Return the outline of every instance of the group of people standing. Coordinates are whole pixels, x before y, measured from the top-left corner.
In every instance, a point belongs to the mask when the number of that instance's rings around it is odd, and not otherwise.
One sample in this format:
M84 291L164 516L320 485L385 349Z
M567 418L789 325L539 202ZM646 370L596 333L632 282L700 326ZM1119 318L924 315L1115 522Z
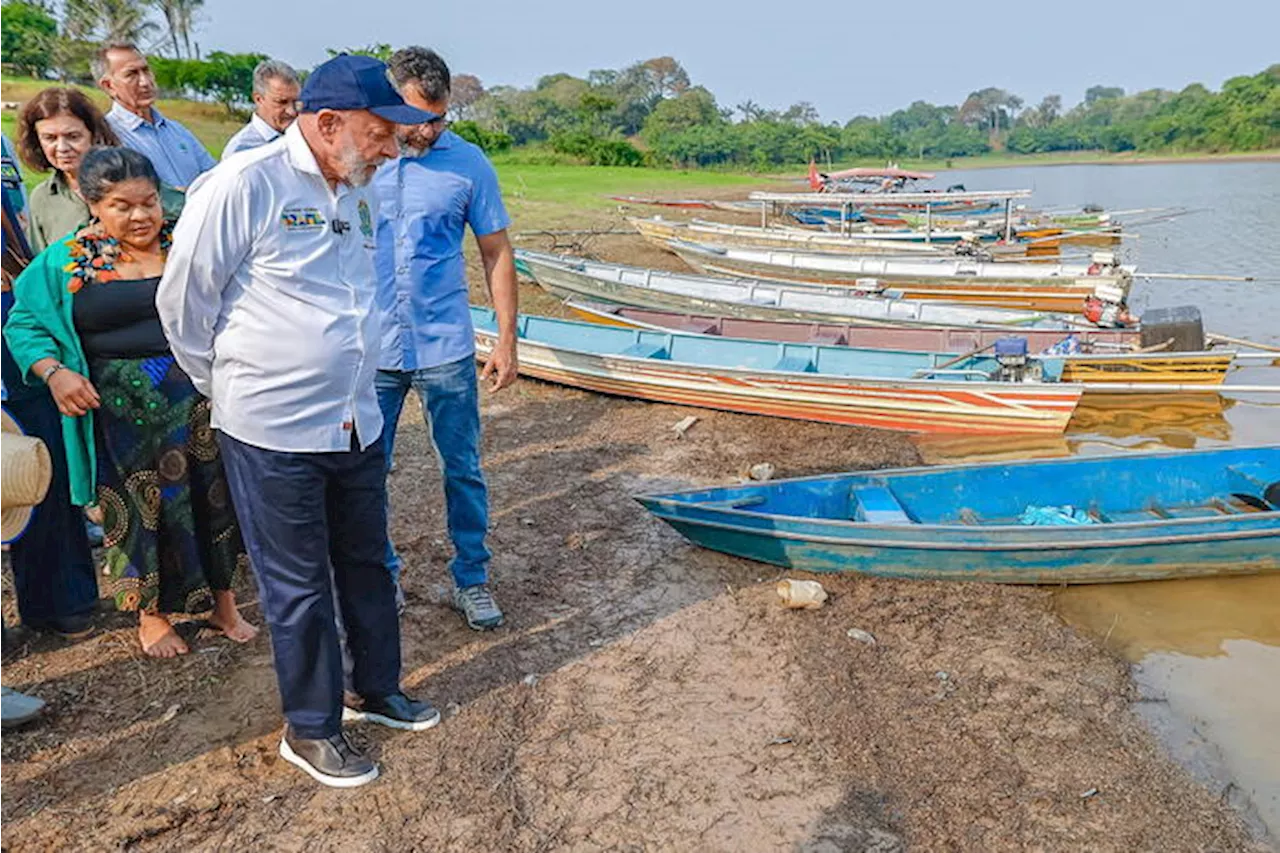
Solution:
M417 391L443 473L457 610L475 630L497 628L504 618L489 589L488 500L480 463L479 380L498 391L516 379L516 280L506 214L493 168L480 150L447 129L450 73L440 56L419 46L398 51L389 63L341 54L313 70L303 85L290 67L270 60L254 71L254 115L216 163L190 131L155 109L156 85L144 55L130 44L102 48L94 73L114 104L105 116L77 89L49 88L22 107L17 150L31 168L54 173L25 199L19 189L5 192L5 406L27 431L45 440L56 465L53 488L11 553L22 620L31 627L73 635L89 630L99 591L80 508L99 518L104 530L104 585L121 609L138 611L140 644L147 655L169 658L189 651L169 615L209 611L208 624L232 640L248 643L258 632L238 611L234 590L237 572L252 566L271 640L285 718L280 754L324 784L348 788L373 780L378 768L341 734L342 720L365 720L415 732L436 725L439 712L400 690L400 558L387 535L387 480L398 419L409 390ZM475 236L502 339L477 380L463 245L467 226ZM10 240L11 226L30 246Z

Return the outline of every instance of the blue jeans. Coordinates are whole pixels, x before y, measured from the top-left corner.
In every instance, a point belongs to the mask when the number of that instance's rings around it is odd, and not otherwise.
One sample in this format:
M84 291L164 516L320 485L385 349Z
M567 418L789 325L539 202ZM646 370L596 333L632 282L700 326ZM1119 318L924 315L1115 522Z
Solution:
M266 617L284 713L297 737L324 738L338 734L343 703L344 670L335 611L341 614L352 658L354 691L365 697L382 697L399 691L400 638L393 583L383 567L386 531L385 463L380 441L364 450L323 453L288 453L257 448L221 434L219 438L227 477Z
M438 366L410 371L378 371L376 387L384 422L383 440L389 472L393 452L397 425L406 398L411 389L418 394L443 476L448 528L455 553L450 568L456 587L461 588L487 583L490 554L485 543L488 526L488 504L487 491L480 465L480 429L478 381L474 359L468 358ZM398 582L402 565L388 537L386 567Z

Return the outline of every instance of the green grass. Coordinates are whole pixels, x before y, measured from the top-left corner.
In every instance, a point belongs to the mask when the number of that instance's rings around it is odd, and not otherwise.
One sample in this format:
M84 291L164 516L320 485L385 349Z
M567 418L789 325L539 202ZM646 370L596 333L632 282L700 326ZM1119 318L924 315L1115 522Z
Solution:
M244 118L229 115L224 107L218 104L166 99L158 102L157 107L168 117L175 119L192 131L216 159L231 136L243 126ZM4 77L1 81L3 85L3 101L24 103L43 89L56 84L52 81L42 81L29 78ZM0 127L11 140L16 141L17 110L6 110L0 118ZM76 86L88 95L104 111L110 108L109 98L96 88ZM46 175L30 171L23 163L24 179L32 186L42 180Z
M700 191L760 185L761 177L723 173L645 168L503 164L500 158L496 164L504 194L509 198L524 199L533 202L604 208L616 207L617 202L608 200L608 195L658 195L670 197L693 197Z

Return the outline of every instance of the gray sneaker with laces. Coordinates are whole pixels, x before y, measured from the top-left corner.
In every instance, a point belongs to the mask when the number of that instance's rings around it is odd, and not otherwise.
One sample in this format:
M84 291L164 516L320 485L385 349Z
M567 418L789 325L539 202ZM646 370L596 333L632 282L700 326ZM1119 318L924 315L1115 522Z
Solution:
M23 725L37 719L45 705L44 701L36 697L21 693L5 686L1 691L0 708L2 715L2 726L6 729Z
M503 622L504 617L486 584L455 589L453 597L453 605L464 617L469 627L475 630L489 630L499 627Z

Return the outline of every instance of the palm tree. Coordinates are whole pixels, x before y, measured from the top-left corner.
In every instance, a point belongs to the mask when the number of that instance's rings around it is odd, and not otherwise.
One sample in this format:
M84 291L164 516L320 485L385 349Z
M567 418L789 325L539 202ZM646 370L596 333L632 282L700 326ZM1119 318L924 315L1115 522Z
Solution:
M64 32L71 38L93 41L143 43L155 33L158 27L149 17L150 7L140 0L66 0Z
M190 38L194 25L195 15L203 5L203 0L150 0L151 4L158 10L164 19L174 56L181 59L185 47L185 55L189 58L193 57Z

